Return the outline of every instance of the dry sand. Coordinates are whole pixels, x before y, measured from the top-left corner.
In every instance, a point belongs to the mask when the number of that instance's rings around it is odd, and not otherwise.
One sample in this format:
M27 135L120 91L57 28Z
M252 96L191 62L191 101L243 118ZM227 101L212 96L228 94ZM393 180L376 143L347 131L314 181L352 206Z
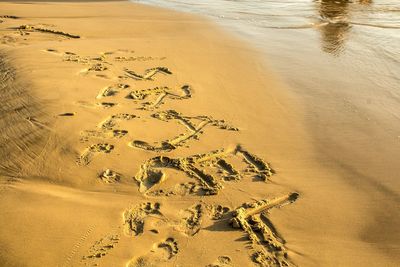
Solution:
M3 102L1 106L0 191L0 266L277 266L281 265L318 266L395 266L398 259L396 252L399 238L396 229L397 216L380 217L384 222L376 225L376 213L396 212L397 196L388 195L384 202L371 203L332 163L318 162L315 142L302 124L303 107L287 91L282 83L257 60L257 52L242 42L224 34L202 18L124 2L96 3L0 3L0 80ZM384 194L371 185L362 189L374 195ZM390 236L379 236L379 227L385 227Z

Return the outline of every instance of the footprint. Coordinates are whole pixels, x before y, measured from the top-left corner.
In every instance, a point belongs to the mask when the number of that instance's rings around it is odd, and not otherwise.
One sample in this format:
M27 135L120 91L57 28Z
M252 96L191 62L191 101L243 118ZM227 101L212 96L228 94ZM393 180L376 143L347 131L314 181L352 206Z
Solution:
M123 213L124 229L125 234L129 236L135 236L139 235L143 233L145 224L145 220L149 215L158 216L162 219L162 215L160 211L160 204L156 203L146 202L132 208L128 209Z
M120 239L119 235L117 234L112 234L104 237L94 243L89 249L86 255L82 257L82 260L86 262L86 261L90 261L92 265L97 266L95 265L96 260L98 260L102 258L108 254L111 249L115 248L115 247L118 243Z
M177 255L179 251L178 244L174 238L170 237L163 241L153 245L153 249L146 255L133 260L127 264L127 267L151 267L166 266L167 263Z
M167 259L170 259L176 255L179 251L178 247L178 243L174 240L176 239L169 237L171 238L167 238L164 242L159 243L157 247L162 249L167 251Z
M99 179L100 179L105 183L109 184L119 182L121 178L121 174L118 173L112 170L108 169L107 169L99 174Z
M182 229L184 233L190 236L193 236L199 232L201 227L202 219L204 211L202 204L197 204L193 206L185 210L184 209L185 216L182 220L180 229Z
M208 211L211 218L211 219L216 220L222 219L230 210L229 207L226 207L218 204L216 205L208 205L207 208Z
M141 177L138 179L139 185L139 190L142 194L143 193L147 191L152 187L155 185L162 183L165 179L165 173L159 170L149 170L145 172L143 177Z
M206 267L226 267L233 266L231 258L228 256L219 256L216 263L207 265Z
M98 143L100 144L95 144L90 146L84 150L84 151L80 156L77 161L78 164L81 165L88 165L93 159L96 154L101 153L109 153L114 149L114 145L109 144L105 143Z

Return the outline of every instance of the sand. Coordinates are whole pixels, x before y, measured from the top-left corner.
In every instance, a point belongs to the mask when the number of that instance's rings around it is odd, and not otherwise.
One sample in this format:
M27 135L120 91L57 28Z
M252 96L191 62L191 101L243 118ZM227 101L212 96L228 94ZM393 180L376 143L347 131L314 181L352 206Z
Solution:
M396 229L397 216L380 216L395 211L399 196L387 194L383 201L370 203L369 193L379 199L384 192L371 185L358 190L356 180L348 178L336 165L318 160L318 144L303 123L304 107L275 75L258 60L256 50L244 42L226 34L203 18L124 2L103 2L67 3L58 1L42 3L0 3L0 80L3 103L0 107L1 118L0 177L0 266L328 266L395 266L398 259L396 252L399 238ZM382 226L391 235L381 236L379 230Z

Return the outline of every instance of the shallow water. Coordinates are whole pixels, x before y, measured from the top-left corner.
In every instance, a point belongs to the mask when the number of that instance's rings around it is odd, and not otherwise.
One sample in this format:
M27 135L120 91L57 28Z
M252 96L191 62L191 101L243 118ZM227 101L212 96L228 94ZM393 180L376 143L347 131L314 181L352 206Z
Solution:
M328 0L312 1L314 0L278 1L246 0L237 1L227 0L207 0L203 1L187 0L137 0L137 2L172 8L201 14L216 18L220 22L238 29L242 27L243 32L251 31L255 37L269 32L265 29L312 29L320 33L320 41L322 49L326 52L337 55L345 49L344 45L346 40L353 34L352 28L358 26L394 30L381 32L367 29L368 34L373 32L374 37L381 37L381 35L393 35L385 40L400 41L400 4L395 0L384 0L380 1L366 0L351 1L341 0L336 1Z
M221 25L250 42L263 54L267 65L280 75L290 88L290 92L306 107L305 122L316 141L315 145L322 155L320 161L331 160L367 177L391 191L400 193L400 183L397 178L400 169L396 159L400 156L400 3L396 0L356 0L352 1L312 0L202 0L141 0L136 2L170 8L209 16Z
M265 56L272 68L276 71L297 91L304 93L312 88L319 87L336 91L338 87L347 87L350 91L355 87L365 86L369 88L373 85L384 92L389 93L399 101L400 69L400 3L396 0L386 0L376 1L370 0L346 1L318 0L289 0L279 1L249 0L207 0L203 1L189 0L141 0L137 2L172 8L202 14L213 18L228 29L238 34L256 46ZM360 84L355 86L355 80Z

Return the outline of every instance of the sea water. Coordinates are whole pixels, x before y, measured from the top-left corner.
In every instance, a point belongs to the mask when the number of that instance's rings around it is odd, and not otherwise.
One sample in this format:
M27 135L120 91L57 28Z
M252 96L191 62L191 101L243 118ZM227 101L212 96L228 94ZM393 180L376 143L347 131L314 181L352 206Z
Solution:
M348 74L360 75L385 91L390 90L398 91L400 72L400 2L396 0L356 0L352 1L336 0L234 0L136 0L136 2L170 8L178 10L196 13L214 18L217 22L245 38L259 48L261 53L265 53L272 66L292 85L300 90L309 87L302 81L304 76L319 84L320 79L332 81L341 80L343 73Z

